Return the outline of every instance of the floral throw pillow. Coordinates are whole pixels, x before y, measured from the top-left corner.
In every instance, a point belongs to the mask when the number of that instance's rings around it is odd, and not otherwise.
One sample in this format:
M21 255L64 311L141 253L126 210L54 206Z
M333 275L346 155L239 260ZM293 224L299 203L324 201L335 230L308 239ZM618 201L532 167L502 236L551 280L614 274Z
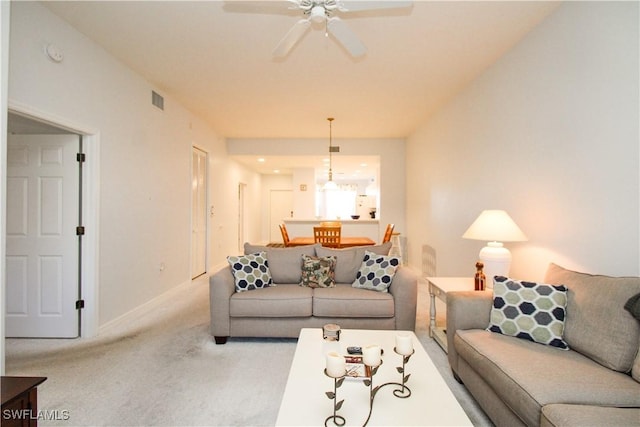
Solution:
M391 256L377 254L369 251L365 251L365 255L352 287L373 290L387 293L400 262L399 258Z
M335 287L335 274L336 256L315 257L307 255L302 255L302 272L300 285L312 288L326 288Z
M257 253L240 256L228 256L227 260L231 268L234 277L236 292L241 292L268 287L272 285L272 280L265 251Z
M524 339L565 350L570 349L563 338L567 299L567 288L562 285L552 285L523 281L519 281L497 275L494 279L494 296L490 319L489 331Z

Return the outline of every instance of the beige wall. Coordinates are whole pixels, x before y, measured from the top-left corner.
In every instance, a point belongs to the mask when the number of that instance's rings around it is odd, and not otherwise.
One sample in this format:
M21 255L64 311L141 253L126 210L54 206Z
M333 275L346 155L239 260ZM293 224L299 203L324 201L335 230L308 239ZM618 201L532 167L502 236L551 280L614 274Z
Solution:
M567 2L412 135L407 142L407 208L409 243L412 264L420 269L420 244L429 244L437 249L437 275L472 275L478 252L485 243L461 239L462 234L483 209L506 209L528 236L529 242L507 244L513 253L512 276L524 279L540 280L549 262L584 271L615 275L640 275L639 107L638 26L638 2Z

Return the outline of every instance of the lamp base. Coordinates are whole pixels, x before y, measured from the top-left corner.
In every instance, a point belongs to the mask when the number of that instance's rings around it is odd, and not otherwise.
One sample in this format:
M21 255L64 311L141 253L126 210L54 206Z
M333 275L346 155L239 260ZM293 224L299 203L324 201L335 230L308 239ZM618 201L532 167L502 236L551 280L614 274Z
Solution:
M480 260L484 263L484 273L487 280L486 284L488 288L493 288L494 278L496 276L503 276L508 277L512 258L510 251L499 242L490 242L480 251L479 256Z

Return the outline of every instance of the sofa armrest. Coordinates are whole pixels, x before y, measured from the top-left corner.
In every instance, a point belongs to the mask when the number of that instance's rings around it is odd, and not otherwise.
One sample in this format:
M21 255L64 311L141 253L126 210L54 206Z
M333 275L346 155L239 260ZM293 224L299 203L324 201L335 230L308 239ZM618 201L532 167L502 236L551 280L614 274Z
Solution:
M454 344L454 338L457 330L474 329L486 329L490 321L490 315L493 302L493 295L492 291L455 291L447 293L446 322L447 349L450 366L455 374L457 371L457 353Z
M230 336L230 298L235 292L235 282L230 267L225 266L211 276L209 280L210 292L210 316L211 334L215 337L226 337Z
M406 330L415 331L417 300L417 276L413 270L408 267L399 267L396 272L388 291L393 295L394 299L395 325L397 330Z

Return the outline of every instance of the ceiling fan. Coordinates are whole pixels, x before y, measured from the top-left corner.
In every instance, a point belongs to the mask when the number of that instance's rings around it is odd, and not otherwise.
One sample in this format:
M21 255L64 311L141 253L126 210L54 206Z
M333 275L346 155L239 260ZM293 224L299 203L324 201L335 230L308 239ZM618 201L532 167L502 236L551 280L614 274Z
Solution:
M305 17L297 21L294 25L278 44L272 54L278 58L285 57L290 51L307 33L312 25L318 27L325 26L325 36L330 34L354 57L360 57L366 53L366 47L357 36L337 14L380 9L410 8L414 2L402 0L375 0L371 1L361 0L288 0L292 5L290 9L299 9Z

